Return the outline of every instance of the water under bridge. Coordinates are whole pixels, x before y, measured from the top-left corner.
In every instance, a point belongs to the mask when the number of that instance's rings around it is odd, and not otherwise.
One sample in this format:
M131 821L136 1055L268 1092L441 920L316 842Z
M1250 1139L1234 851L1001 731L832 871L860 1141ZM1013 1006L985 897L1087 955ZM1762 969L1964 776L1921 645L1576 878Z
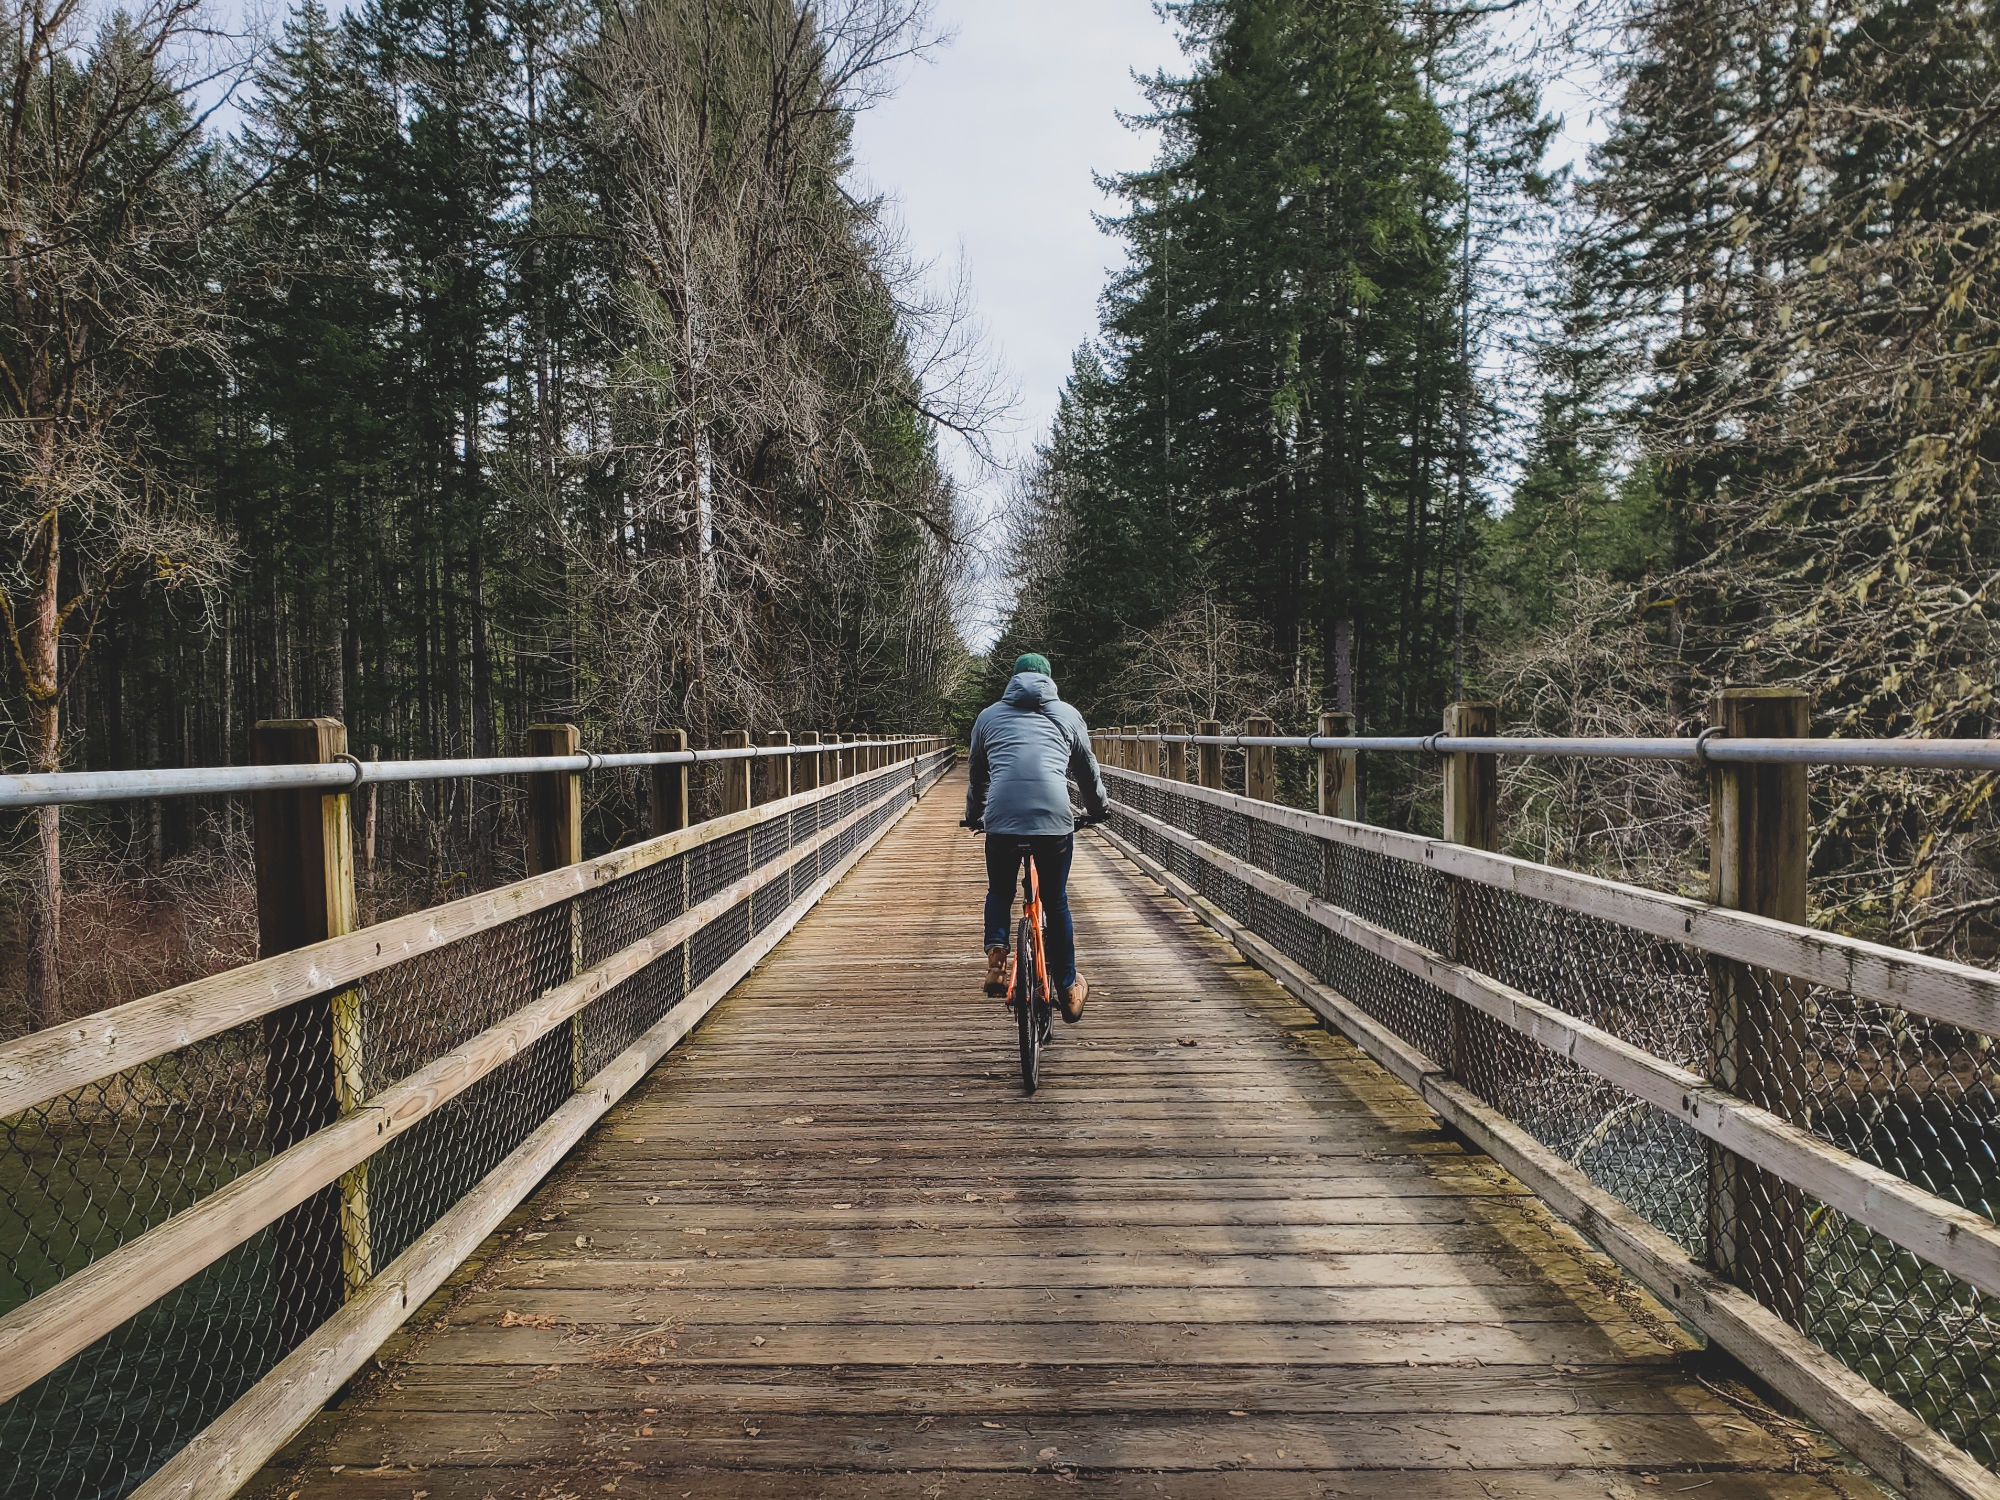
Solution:
M341 759L325 726L258 795L266 959L0 1046L10 1296L0 1320L0 1482L8 1496L585 1497L1027 1496L1087 1483L1112 1496L1782 1497L2000 1494L1994 1473L2000 1232L1987 1217L1999 1120L1983 1037L2000 1031L1996 977L1787 922L1787 820L1803 817L1802 765L1718 758L1719 859L1741 863L1713 903L1593 879L1491 852L1492 758L1475 736L1443 741L1447 840L1372 828L1351 819L1352 751L1250 732L1101 739L1116 818L1080 840L1072 899L1092 995L1083 1025L1059 1030L1036 1095L1021 1094L1011 1021L978 990L981 845L959 828L963 773L939 740L722 751L723 815L687 826L685 774L698 758L671 745L629 759L654 778L655 838L580 861L575 778L608 766L556 742L531 770L533 874L508 887L352 931L338 910L349 784L385 770ZM1272 755L1290 744L1314 759L1323 813L1276 803ZM301 943L268 941L286 911Z

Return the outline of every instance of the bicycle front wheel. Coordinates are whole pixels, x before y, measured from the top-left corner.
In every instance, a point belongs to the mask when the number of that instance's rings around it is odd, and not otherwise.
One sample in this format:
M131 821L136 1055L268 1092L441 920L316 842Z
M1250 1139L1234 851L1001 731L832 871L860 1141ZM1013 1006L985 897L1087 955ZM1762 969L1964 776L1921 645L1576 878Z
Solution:
M1044 1036L1041 1018L1045 1008L1045 1001L1035 967L1033 947L1029 920L1024 916L1018 924L1015 966L1015 1011L1018 1033L1023 1092L1031 1096L1037 1090L1040 1050Z

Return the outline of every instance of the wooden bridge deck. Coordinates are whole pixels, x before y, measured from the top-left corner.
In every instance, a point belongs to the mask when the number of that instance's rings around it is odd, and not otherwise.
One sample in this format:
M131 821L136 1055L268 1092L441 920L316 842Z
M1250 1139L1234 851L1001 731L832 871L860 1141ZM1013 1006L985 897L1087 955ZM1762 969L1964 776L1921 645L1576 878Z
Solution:
M1085 1025L1059 1029L1041 1095L1022 1099L1003 1011L977 994L980 844L956 828L960 783L947 781L606 1122L523 1210L497 1251L419 1317L339 1410L327 1413L254 1488L285 1500L652 1497L1012 1499L1090 1481L1103 1497L1628 1497L1696 1492L1701 1500L1874 1494L1823 1463L1799 1432L1705 1380L1675 1327L1503 1173L1450 1139L1411 1095L1091 839L1080 848L1074 889L1081 949L1095 988Z

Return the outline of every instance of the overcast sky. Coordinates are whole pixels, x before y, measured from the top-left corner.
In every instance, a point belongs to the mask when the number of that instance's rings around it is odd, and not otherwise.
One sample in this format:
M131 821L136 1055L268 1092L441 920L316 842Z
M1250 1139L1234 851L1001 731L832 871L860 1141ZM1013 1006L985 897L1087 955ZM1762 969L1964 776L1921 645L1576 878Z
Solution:
M891 197L917 254L948 271L963 251L978 308L1022 397L1007 451L1022 456L1046 430L1075 348L1096 331L1096 300L1119 247L1096 227L1092 214L1110 207L1091 175L1144 166L1152 155L1152 137L1121 126L1116 114L1144 106L1132 74L1182 64L1171 28L1154 14L1150 0L938 0L938 19L954 39L910 71L896 97L862 115L855 133L858 181ZM961 480L977 481L961 457Z

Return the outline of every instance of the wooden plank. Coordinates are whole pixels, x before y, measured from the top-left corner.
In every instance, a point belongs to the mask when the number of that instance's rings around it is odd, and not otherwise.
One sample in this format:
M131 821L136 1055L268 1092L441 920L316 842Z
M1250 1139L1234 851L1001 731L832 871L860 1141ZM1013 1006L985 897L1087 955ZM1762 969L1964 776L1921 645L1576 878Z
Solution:
M1323 1500L1335 1494L1356 1500L1598 1500L1693 1491L1693 1500L1849 1500L1877 1494L1865 1481L1837 1472L1791 1474L1766 1471L1662 1471L1661 1488L1638 1489L1636 1471L1611 1468L1509 1472L1499 1476L1444 1470L1271 1469L1254 1472L1255 1500ZM879 1500L1045 1500L1055 1487L1087 1479L1089 1495L1106 1500L1245 1500L1250 1479L1239 1461L1218 1461L1214 1472L1178 1472L1168 1492L1159 1477L1145 1470L1078 1472L1039 1464L1020 1473L985 1472L959 1479L941 1470L871 1473L846 1492ZM618 1494L648 1500L829 1500L843 1480L824 1473L750 1466L731 1470L652 1462L639 1474L616 1466L627 1461L623 1454L592 1472L615 1477ZM432 1500L493 1500L497 1496L557 1496L571 1491L542 1488L521 1447L504 1446L424 1469L419 1482ZM304 1494L337 1494L355 1500L411 1500L413 1475L407 1468L348 1469L335 1480L316 1474Z
M699 1253L706 1258L826 1256L858 1258L930 1256L950 1251L975 1256L1018 1254L1045 1258L1154 1251L1210 1259L1295 1253L1329 1256L1420 1254L1451 1257L1500 1255L1511 1251L1526 1222L1339 1225L1008 1225L926 1227L913 1222L866 1227L846 1221L816 1229L755 1224L741 1229L711 1228L706 1236L687 1236L671 1222L615 1237L592 1234L588 1252L613 1264L637 1257L666 1259ZM566 1234L544 1230L541 1240L517 1242L508 1253L529 1264L575 1256L573 1227ZM569 1228L571 1216L559 1211L549 1222Z
M641 1464L701 1462L715 1467L811 1465L829 1453L843 1453L848 1472L945 1468L968 1474L1064 1463L1086 1471L1135 1469L1170 1475L1219 1465L1344 1469L1462 1470L1473 1462L1488 1473L1585 1466L1615 1450L1631 1468L1787 1467L1793 1450L1734 1415L1577 1414L1565 1417L1439 1413L1400 1423L1372 1414L1323 1413L1303 1423L1279 1415L1247 1417L1062 1414L994 1421L960 1416L918 1430L913 1424L886 1442L871 1418L795 1417L747 1427L738 1416L677 1416L654 1421L530 1410L497 1422L486 1414L433 1413L399 1433L396 1461L423 1466L521 1445L516 1462L570 1464L609 1445ZM362 1466L378 1462L382 1444L373 1434L347 1426L325 1451L328 1462Z
M1059 1364L1067 1366L1173 1362L1208 1365L1290 1363L1379 1366L1601 1363L1671 1366L1677 1356L1621 1330L1587 1322L1435 1325L1304 1323L1171 1325L1096 1323L786 1325L774 1320L722 1325L683 1315L647 1339L626 1328L445 1327L426 1340L426 1358L458 1362L543 1366L601 1362L608 1357L689 1365L730 1364L775 1368L814 1364L848 1367L886 1366Z
M1444 1074L1436 1064L1317 981L1115 835L1107 836L1135 866L1170 891L1302 1000L1419 1092L1439 1113L1586 1234L1692 1326L1699 1328L1860 1457L1900 1492L1920 1499L2000 1500L2000 1479L1756 1300L1693 1263L1677 1245L1618 1200L1591 1184L1583 1174Z
M1213 1367L1179 1365L1053 1368L1036 1364L1019 1379L996 1383L982 1372L959 1369L919 1372L890 1367L793 1370L776 1374L751 1366L677 1370L607 1364L568 1366L557 1380L525 1380L510 1366L419 1363L400 1368L376 1409L380 1414L437 1411L572 1411L743 1412L905 1416L912 1420L927 1414L1211 1412L1249 1407L1263 1413L1579 1413L1728 1415L1738 1410L1695 1379L1656 1370L1638 1374L1615 1364L1555 1370L1546 1365L1383 1369L1370 1366L1289 1365Z
M521 1286L473 1300L466 1312L489 1311L496 1321L506 1312L595 1327L656 1324L690 1316L722 1323L782 1322L788 1325L958 1324L1123 1323L1141 1325L1371 1324L1380 1326L1485 1323L1579 1323L1604 1310L1572 1288L1501 1283L1477 1287L1359 1288L1278 1286L1053 1287L1048 1284L933 1288L782 1287L690 1290L672 1283L606 1297L603 1288Z
M1534 1268L1522 1257L1501 1252L1486 1255L1393 1253L1326 1256L1282 1251L1206 1256L1160 1252L1152 1238L1134 1238L1143 1249L1126 1253L1086 1252L1058 1256L1015 1247L1015 1253L803 1256L766 1255L753 1259L576 1259L558 1255L536 1261L508 1260L498 1268L493 1285L503 1288L535 1285L555 1289L725 1289L1054 1288L1114 1288L1293 1287L1354 1288L1503 1286L1532 1274Z

